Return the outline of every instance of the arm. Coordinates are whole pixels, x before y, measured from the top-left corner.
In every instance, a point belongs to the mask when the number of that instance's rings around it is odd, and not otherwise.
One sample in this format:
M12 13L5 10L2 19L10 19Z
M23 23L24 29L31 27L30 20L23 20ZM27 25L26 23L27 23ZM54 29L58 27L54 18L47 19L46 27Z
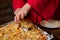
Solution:
M24 18L27 14L31 7L30 5L24 2L24 0L13 0L13 7L15 11L14 13L15 15L14 20L15 18L15 22L19 22L19 20Z
M15 10L15 19L14 17L15 21L15 22L19 23L20 19L22 19L26 16L29 11L31 7L30 5L26 3L23 7L17 10L16 8L17 12Z
M21 8L22 8L25 3L24 0L13 0L12 5L15 11L14 13L16 16L16 12L17 14Z
M18 13L20 10L23 7L23 8L28 10L30 8L30 5L28 5L27 3L25 4L24 0L13 0L13 4L12 4L15 11L14 13L16 15L16 13ZM24 7L23 6L24 6Z

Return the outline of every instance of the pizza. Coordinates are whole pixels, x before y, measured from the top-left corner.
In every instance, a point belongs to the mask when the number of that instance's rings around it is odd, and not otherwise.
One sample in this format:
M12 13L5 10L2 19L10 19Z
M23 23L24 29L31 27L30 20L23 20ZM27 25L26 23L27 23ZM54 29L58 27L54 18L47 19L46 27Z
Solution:
M11 22L11 23L6 25L6 26L0 28L0 40L46 40L46 35L42 34L40 30L37 28L36 29L36 25L34 25L31 21L25 20L20 20L20 22L19 23Z

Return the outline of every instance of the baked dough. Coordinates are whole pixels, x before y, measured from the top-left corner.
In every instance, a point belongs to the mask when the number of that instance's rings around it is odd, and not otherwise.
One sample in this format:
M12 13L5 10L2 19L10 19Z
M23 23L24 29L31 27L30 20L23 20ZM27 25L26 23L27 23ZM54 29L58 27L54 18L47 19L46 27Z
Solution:
M25 20L20 20L20 22L18 23L13 22L1 28L0 29L0 40L46 40L46 36L43 34L42 34L40 30L36 28L36 27L31 21Z

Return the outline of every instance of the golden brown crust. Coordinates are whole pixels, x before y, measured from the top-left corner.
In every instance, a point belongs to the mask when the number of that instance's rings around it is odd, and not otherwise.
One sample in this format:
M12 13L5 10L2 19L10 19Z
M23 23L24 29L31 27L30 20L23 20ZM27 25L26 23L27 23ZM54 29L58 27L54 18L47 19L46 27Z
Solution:
M19 24L14 22L11 23L5 27L1 28L0 29L1 33L0 34L0 39L3 40L46 40L46 36L41 33L40 30L36 29L32 22L27 20L21 20Z

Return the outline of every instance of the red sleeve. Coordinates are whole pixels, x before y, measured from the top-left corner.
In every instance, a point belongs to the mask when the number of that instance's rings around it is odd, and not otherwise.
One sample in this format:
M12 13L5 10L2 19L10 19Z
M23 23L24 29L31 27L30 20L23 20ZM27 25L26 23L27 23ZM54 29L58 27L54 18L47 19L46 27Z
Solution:
M29 0L26 2L32 6L32 7L37 5L37 0Z
M24 0L13 0L13 8L15 9L20 8L25 4Z
M47 6L45 4L44 7L46 6L46 8L44 9L44 11L42 10L43 11L41 15L44 19L48 20L53 18L54 13L56 10L59 3L59 0L56 0L56 3L55 0L50 0L49 4ZM33 8L37 9L37 12L39 12L39 15L41 10L41 9L39 9L40 8L40 6L43 7L42 5L45 3L43 1L45 0L34 0L32 1L32 0L29 0L26 2L31 5ZM41 3L42 1L43 3ZM46 2L47 0L45 1ZM38 4L38 3L40 3ZM39 6L39 5L41 5ZM39 7L38 6L39 6Z
M50 4L49 4L42 14L43 17L47 20L53 19L53 17L57 8L58 8L59 0L55 0L57 1L55 3L54 0L51 0Z

